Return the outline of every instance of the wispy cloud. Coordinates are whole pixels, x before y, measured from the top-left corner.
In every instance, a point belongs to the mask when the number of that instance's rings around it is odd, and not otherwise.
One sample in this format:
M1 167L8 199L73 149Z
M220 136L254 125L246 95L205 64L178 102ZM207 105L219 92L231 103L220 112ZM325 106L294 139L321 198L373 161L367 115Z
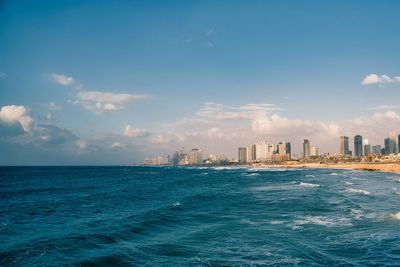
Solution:
M380 105L378 106L372 107L367 110L382 110L395 109L399 109L400 107L400 105Z
M71 77L69 77L65 75L61 74L52 74L51 77L53 81L61 85L66 85L64 86L72 85L77 82Z
M369 74L363 79L362 84L365 85L377 84L396 83L400 83L400 76L397 76L391 77L385 74L380 75L376 74Z
M49 102L46 106L49 110L54 111L60 110L62 109L61 106L58 105L54 102Z
M52 74L51 77L53 81L61 85L70 87L76 91L75 95L76 99L73 103L81 106L84 108L97 114L100 114L110 112L114 112L120 110L125 109L128 104L135 101L146 99L148 97L145 95L135 95L123 93L104 92L92 90L88 90L79 82L73 78L67 76L63 74Z
M128 124L124 129L123 131L123 135L129 137L145 137L149 135L150 134L147 130L138 128L135 128Z

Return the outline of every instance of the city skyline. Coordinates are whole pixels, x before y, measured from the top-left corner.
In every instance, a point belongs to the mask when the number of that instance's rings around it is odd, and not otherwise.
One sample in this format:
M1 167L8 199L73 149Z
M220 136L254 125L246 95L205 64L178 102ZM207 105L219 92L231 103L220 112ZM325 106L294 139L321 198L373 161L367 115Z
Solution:
M277 144L264 140L254 142L245 146L241 146L237 148L237 158L229 158L224 154L209 154L207 158L203 158L203 150L196 148L192 148L189 153L185 153L185 149L176 150L172 155L168 154L167 156L158 155L154 157L146 157L144 160L144 165L193 165L214 164L219 165L265 163L274 163L304 160L306 161L311 158L314 162L315 159L328 157L332 159L342 160L344 158L348 159L352 158L356 160L362 158L370 161L374 158L382 156L387 156L394 155L400 156L400 134L391 131L383 141L384 143L383 148L380 144L370 145L368 139L364 138L360 135L354 135L353 150L350 150L349 136L339 136L339 140L338 153L319 153L319 147L312 145L309 139L303 139L303 150L302 154L293 154L291 148L291 142L282 141Z
M354 135L360 135L370 143L362 144L359 150L383 148L390 132L400 133L400 70L398 66L400 38L396 33L400 20L398 13L400 2L388 1L383 5L377 1L337 1L330 3L282 1L256 1L252 3L223 1L181 2L140 2L121 1L118 6L108 2L42 1L40 5L27 1L6 1L0 4L0 58L0 150L0 165L35 165L140 164L145 157L169 154L177 148L199 148L205 153L222 153L231 158L239 157L237 149L262 140L277 144L283 140L290 143L291 154L303 154L303 139L310 140L309 153L339 153L338 138L347 135L353 155Z

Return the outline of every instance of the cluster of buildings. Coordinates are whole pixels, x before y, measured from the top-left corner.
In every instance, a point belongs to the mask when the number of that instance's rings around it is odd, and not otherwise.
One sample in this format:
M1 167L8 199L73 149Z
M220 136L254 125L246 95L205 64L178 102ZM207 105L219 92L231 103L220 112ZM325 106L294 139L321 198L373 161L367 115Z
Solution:
M355 135L353 140L354 142L353 151L350 150L350 142L348 136L339 136L339 151L338 155L330 156L329 153L324 155L320 155L318 147L312 146L309 139L304 139L302 146L302 154L300 157L292 156L291 146L291 142L280 142L276 144L263 140L243 147L238 147L238 160L230 160L223 154L210 154L207 158L203 159L203 151L197 148L193 148L187 153L183 150L177 151L171 156L164 158L160 156L145 159L144 165L179 165L183 166L190 165L202 165L204 164L215 165L235 163L243 164L262 163L272 163L292 160L313 161L323 158L329 157L333 159L345 159L349 161L356 159L360 160L364 157L368 157L384 155L387 156L400 155L400 136L391 131L388 137L384 139L384 146L378 145L370 145L368 139L364 139L361 135Z
M384 139L384 146L378 145L370 145L368 139L364 139L361 135L354 136L354 156L352 151L349 148L349 137L345 136L340 136L339 141L339 156L349 156L360 157L374 155L388 155L400 153L400 135L396 136L395 132L391 132L388 137Z
M273 162L280 161L285 161L291 159L291 146L290 142L280 142L276 145L266 141L260 141L254 144L251 144L245 147L238 147L238 164L251 163Z
M193 148L187 153L182 149L173 153L172 156L167 156L166 158L158 156L151 158L146 158L144 161L144 165L149 165L153 166L158 165L169 165L188 166L192 165L215 164L217 165L222 164L227 164L230 162L227 156L223 154L210 154L207 158L203 159L203 151L197 148Z

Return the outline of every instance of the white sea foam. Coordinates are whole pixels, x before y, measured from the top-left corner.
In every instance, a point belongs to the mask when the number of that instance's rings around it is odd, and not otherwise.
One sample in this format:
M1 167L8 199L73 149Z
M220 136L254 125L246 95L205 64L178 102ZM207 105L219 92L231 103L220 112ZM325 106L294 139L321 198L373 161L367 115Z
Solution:
M346 192L352 193L356 193L364 195L370 195L370 192L365 190L352 188L348 188L347 190L346 188Z
M339 173L333 172L331 173L330 174L330 175L335 176L339 175L337 174Z
M230 166L231 167L227 166L222 166L218 167L210 167L211 169L218 170L218 171L221 170L234 170L243 169L246 167Z
M364 213L362 210L354 209L350 209L351 214L357 219L362 219L364 216L365 218Z
M391 214L391 215L393 219L400 220L400 212L395 213L397 214Z
M306 175L306 177L316 178L315 177L317 176L313 175Z
M350 218L331 216L305 216L303 217L298 218L300 219L294 221L290 226L294 229L301 229L305 225L311 224L315 225L319 225L327 227L348 226L352 226L351 220Z
M297 185L299 186L308 188L321 187L319 186L321 185L317 184L310 183L301 182Z
M347 185L352 185L355 184L347 181L343 182Z
M172 204L174 205L172 206L177 207L181 205L180 202L176 202Z
M284 222L286 221L273 220L269 222L269 223L273 225L278 225L286 223Z
M244 173L241 175L246 176L260 176L260 174L258 173Z

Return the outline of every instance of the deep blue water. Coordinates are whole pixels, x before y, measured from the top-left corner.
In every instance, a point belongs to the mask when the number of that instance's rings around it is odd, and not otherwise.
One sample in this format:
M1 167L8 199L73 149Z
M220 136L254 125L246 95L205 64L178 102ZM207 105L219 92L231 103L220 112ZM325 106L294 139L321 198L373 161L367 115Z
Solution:
M336 170L269 170L234 168L121 167L0 167L0 266L61 266L66 265L89 266L253 266L264 265L289 266L293 265L312 266L333 266L400 265L400 213L395 216L400 210L400 175L371 172Z

